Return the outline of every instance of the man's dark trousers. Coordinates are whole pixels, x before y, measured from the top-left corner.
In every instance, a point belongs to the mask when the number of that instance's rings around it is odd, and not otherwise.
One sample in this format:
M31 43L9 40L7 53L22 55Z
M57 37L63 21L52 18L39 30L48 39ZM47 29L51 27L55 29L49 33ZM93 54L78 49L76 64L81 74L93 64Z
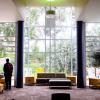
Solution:
M5 78L6 88L7 89L11 89L11 77L6 76Z

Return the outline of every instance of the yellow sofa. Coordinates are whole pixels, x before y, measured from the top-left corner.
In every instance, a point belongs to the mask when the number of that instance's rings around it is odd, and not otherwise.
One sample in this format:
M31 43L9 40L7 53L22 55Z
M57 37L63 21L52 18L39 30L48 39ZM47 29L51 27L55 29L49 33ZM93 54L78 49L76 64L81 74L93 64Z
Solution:
M98 78L89 78L89 87L93 87L100 88L100 79Z

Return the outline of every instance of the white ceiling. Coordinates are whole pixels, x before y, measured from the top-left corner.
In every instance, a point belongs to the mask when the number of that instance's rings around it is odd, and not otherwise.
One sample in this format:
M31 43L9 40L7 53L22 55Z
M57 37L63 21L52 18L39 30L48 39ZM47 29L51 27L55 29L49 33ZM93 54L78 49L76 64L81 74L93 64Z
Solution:
M0 0L0 22L15 22L16 20L20 20L21 18L19 11L18 11L16 6L15 6L14 2L11 1L13 0Z
M0 22L16 22L18 20L24 20L24 8L27 6L44 6L48 3L44 2L44 0L0 0ZM76 13L78 20L82 20L86 22L100 22L100 16L99 18L100 14L99 12L100 10L100 0L89 0L89 2L86 1L88 0L61 0L61 1L59 0L59 2L55 3L52 5L59 6L75 6L76 8ZM56 0L54 1L56 2Z
M100 0L90 0L81 13L78 19L78 20L82 20L86 22L100 22Z

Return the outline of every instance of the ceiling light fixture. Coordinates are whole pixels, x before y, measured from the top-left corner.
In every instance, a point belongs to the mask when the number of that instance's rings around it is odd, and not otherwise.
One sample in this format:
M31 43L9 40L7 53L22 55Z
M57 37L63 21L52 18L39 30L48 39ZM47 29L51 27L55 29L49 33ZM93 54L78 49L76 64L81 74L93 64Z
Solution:
M55 10L54 10L50 7L52 6L51 3L55 0L48 0L49 4L50 2L50 6L49 10L46 11L46 15L49 17L53 17L55 14Z
M49 6L50 7L46 7L46 14L45 12L46 16L45 22L46 26L46 29L50 29L50 30L55 27L55 15L56 17L55 12L55 7L54 7L50 4L55 0L48 0Z

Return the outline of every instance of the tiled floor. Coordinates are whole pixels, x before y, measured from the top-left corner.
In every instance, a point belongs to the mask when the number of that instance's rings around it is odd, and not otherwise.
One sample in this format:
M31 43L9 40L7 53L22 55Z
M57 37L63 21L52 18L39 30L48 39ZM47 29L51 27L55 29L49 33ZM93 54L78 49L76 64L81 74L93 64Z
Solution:
M72 100L100 100L100 90L98 89L88 89L90 88L81 89L74 86L74 87L71 88L73 89L49 89L49 87L47 86L24 86L24 88L15 88L13 87L11 91L4 91L4 93L2 94L0 94L0 100L13 100L11 99L20 100L51 100L51 95L54 93L70 93L71 99Z

